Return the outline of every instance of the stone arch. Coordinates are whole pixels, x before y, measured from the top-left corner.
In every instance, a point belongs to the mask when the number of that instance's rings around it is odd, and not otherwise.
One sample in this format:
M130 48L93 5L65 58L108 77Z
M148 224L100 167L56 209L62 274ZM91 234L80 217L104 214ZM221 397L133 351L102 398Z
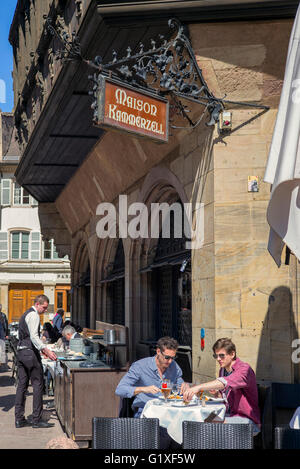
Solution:
M106 322L110 322L110 315L108 309L108 297L107 284L102 282L109 274L114 262L120 238L119 237L113 238L108 237L104 239L98 238L96 245L95 256L95 293L96 315L95 319ZM125 240L122 238L125 260L125 265L126 263ZM125 314L125 325L128 325Z
M91 259L88 239L84 231L77 234L72 247L72 260L73 258L72 267L72 320L81 325L87 327L90 321L90 311L87 305L90 303L90 288L87 288L87 280L86 276L91 273L91 264L90 259ZM89 298L86 298L88 294Z
M149 276L146 271L143 275L140 271L147 266L158 240L150 237L136 240L128 239L128 282L129 300L127 306L128 313L130 317L129 321L131 325L130 336L130 342L132 345L131 356L135 358L139 358L139 351L135 349L135 345L142 339L148 339L149 334L154 333L153 328L149 330L149 324L153 324L149 306L151 303L148 286ZM150 223L150 211L151 203L159 203L166 202L171 204L179 199L183 203L189 202L182 184L176 176L166 166L160 165L153 168L147 175L139 192L137 202L141 202L145 204L148 210L148 219Z

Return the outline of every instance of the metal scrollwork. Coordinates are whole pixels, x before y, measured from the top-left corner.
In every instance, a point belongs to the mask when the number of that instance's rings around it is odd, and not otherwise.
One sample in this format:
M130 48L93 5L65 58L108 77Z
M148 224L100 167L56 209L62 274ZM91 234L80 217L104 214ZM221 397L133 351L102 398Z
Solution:
M170 96L171 104L175 114L179 115L189 122L189 127L194 128L199 125L205 115L209 114L209 119L206 125L213 126L218 122L220 113L224 110L224 103L241 104L233 101L226 101L222 98L216 98L209 89L198 64L191 44L184 32L184 28L178 20L172 18L168 22L168 26L176 32L175 36L168 41L160 34L157 40L151 39L149 48L147 50L144 44L139 44L139 50L134 54L128 45L125 56L118 58L118 52L113 50L111 62L103 63L102 57L98 56L92 61L84 59L81 54L80 44L76 35L72 34L72 39L66 34L59 36L48 17L48 28L51 34L56 34L64 45L64 50L59 53L64 61L82 60L97 71L89 77L93 83L93 90L88 93L95 99L92 105L94 112L94 119L97 120L97 96L102 76L108 76L133 86L138 89L152 92L157 95ZM196 123L187 115L190 111L188 104L183 104L182 100L194 103L201 104L204 108L200 117ZM268 107L247 103L241 103L244 105L259 108L268 109ZM186 128L171 125L172 128Z
M46 20L46 29L51 35L55 37L59 40L63 47L63 48L55 53L56 59L60 60L64 63L70 61L82 61L84 60L81 54L81 48L78 37L74 31L71 38L67 31L63 30L59 34L56 28L52 24L52 20L48 17Z
M177 31L176 37L168 41L161 34L157 40L151 39L149 49L145 51L145 45L141 43L137 53L133 54L129 46L124 57L118 58L115 50L112 54L112 60L108 63L104 64L99 56L95 58L93 65L102 74L111 76L140 89L151 91L156 94L173 96L172 105L175 109L175 113L188 120L190 126L195 127L200 123L206 110L211 115L207 125L213 125L218 121L219 115L223 108L222 100L217 98L211 93L198 65L191 45L184 32L183 26L176 19L171 19L168 23L169 27ZM183 98L205 105L202 116L195 124L188 115L189 110L187 105L181 104ZM94 81L94 87L91 93L96 98L93 106L97 113L96 97L97 93L97 75L89 77ZM171 125L172 129L179 127Z

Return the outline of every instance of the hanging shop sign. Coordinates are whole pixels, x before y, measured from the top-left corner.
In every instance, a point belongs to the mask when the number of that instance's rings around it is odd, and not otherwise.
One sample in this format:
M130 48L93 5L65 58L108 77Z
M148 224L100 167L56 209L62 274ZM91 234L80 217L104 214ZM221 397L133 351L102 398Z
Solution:
M124 86L124 84L112 79L100 75L98 78L98 100L97 119L95 123L99 127L111 129L133 134L136 136L149 138L161 143L168 143L168 130L169 108L168 100L147 92L141 92L135 88L130 86Z

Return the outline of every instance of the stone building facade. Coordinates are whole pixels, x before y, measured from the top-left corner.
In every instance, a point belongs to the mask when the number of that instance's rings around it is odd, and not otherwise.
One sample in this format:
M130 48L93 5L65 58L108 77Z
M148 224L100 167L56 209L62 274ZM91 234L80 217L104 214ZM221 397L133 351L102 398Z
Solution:
M42 239L40 221L38 214L38 202L16 182L14 175L21 155L15 137L13 113L0 113L0 139L1 143L0 164L0 189L1 193L0 226L0 301L3 310L7 315L9 323L18 321L20 317L33 303L34 298L39 294L44 293L49 297L50 302L48 310L42 317L42 322L53 318L56 309L60 307L64 308L67 316L70 315L70 262L68 258L59 259L53 239Z
M276 2L269 8L266 2L255 3L239 1L217 2L210 8L204 8L200 1L181 9L177 2L131 2L63 1L40 1L19 2L10 35L15 57L14 79L16 124L23 155L16 174L17 181L38 200L42 232L54 238L59 254L70 254L72 275L72 319L84 326L94 328L97 320L126 324L129 328L130 356L132 360L149 353L149 347L158 337L160 332L173 332L187 341L181 345L192 352L193 382L214 378L217 371L211 348L216 339L229 336L236 343L239 357L252 365L259 381L299 382L299 367L291 361L292 341L299 336L299 302L298 262L293 256L278 269L267 250L269 228L265 217L270 191L263 177L281 92L288 44L297 2ZM122 134L93 127L88 77L90 70L84 63L53 61L51 53L61 47L47 32L44 14L51 17L58 30L75 31L79 34L84 56L90 60L99 54L109 61L114 49L121 53L130 45L135 46L161 32L172 13L185 23L195 55L209 88L216 95L238 103L226 106L232 117L232 130L222 135L217 126L208 127L204 120L197 127L173 130L168 143L161 145ZM204 206L204 242L201 248L188 253L176 246L173 255L156 258L160 241L151 239L100 239L97 235L97 207L102 202L112 202L118 211L119 195L128 195L128 203L141 202L150 207L150 203L192 203L194 217L197 202ZM248 191L248 179L254 176L258 179L258 191ZM189 267L183 275L180 268L185 258L190 259ZM197 119L201 113L198 105L193 105L191 115ZM269 106L267 113L246 103ZM21 37L24 32L31 38L25 41Z

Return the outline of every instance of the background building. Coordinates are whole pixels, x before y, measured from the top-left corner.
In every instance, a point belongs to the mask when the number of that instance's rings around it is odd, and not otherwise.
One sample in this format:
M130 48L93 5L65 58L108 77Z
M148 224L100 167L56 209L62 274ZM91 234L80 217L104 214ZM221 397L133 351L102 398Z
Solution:
M1 113L0 117L1 125L1 153L0 166L1 184L0 241L0 303L2 303L3 311L7 313L9 322L17 321L24 311L31 306L36 295L43 292L50 298L49 312L45 315L44 320L50 317L59 306L70 312L70 263L67 257L63 259L58 258L53 239L46 240L42 239L38 211L38 203L30 194L17 183L14 174L20 158L18 145L16 141L13 114L7 113Z
M148 354L159 336L169 333L178 337L187 361L192 357L193 381L212 379L217 371L211 348L216 339L230 336L237 346L239 357L252 365L259 380L292 382L299 381L299 366L291 361L292 341L299 336L299 299L298 262L293 256L279 270L267 251L269 229L266 219L270 190L263 178L279 102L289 39L298 1L214 1L211 7L208 2L148 1L120 2L93 0L71 1L37 0L33 2L19 0L9 37L14 51L14 81L16 129L22 155L16 174L17 182L39 202L39 216L42 234L54 239L60 256L70 254L72 275L72 318L84 327L95 327L97 320L126 324L129 328L130 356L132 360ZM216 95L240 103L232 107L232 131L222 136L217 127L207 127L204 120L194 129L176 129L164 145L93 127L92 99L88 94L93 85L88 77L94 72L84 61L64 62L60 54L62 43L48 30L45 18L49 17L59 33L76 31L82 46L82 56L91 60L100 55L108 63L115 54L120 57L139 49L141 41L148 48L152 38L159 41L159 34L171 35L167 20L174 16L184 23L198 62L209 88ZM99 202L112 202L118 211L119 197L127 194L130 203L187 202L204 204L204 243L201 249L187 253L183 241L165 243L162 239L98 239L96 231L97 220L96 211ZM248 107L249 103L270 106L268 112ZM191 115L198 121L203 110L194 105ZM254 192L248 190L248 180L259 181ZM180 269L184 260L190 260L184 273ZM204 337L201 348L201 332Z

